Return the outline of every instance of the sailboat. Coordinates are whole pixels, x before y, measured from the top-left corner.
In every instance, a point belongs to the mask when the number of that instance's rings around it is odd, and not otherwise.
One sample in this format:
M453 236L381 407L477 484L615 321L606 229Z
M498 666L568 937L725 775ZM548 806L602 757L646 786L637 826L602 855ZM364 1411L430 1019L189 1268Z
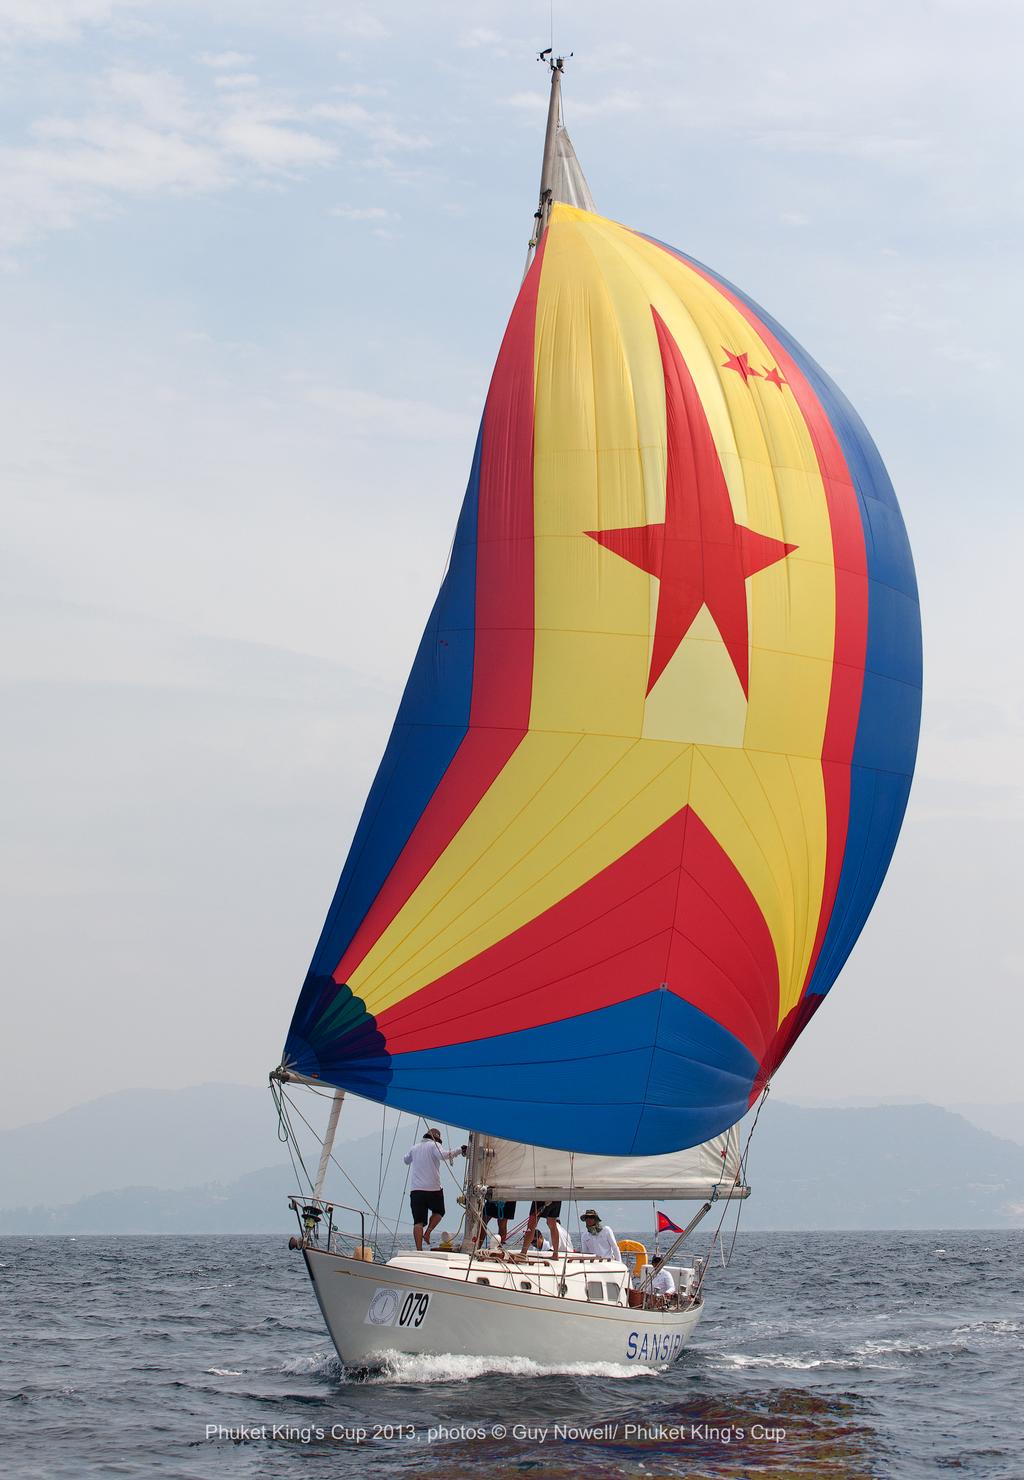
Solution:
M329 1332L343 1363L373 1366L392 1352L585 1358L659 1366L680 1355L703 1314L706 1265L679 1252L699 1219L748 1195L739 1127L837 978L880 889L906 808L917 747L921 691L920 619L912 557L892 485L868 432L841 392L794 339L740 290L680 250L599 214L561 117L562 58L546 55L551 84L539 198L525 273L493 371L451 556L271 1081L280 1106L297 1085L334 1095L317 1176L293 1200L300 1248ZM462 1233L449 1246L387 1253L361 1214L322 1195L345 1094L467 1130ZM486 1199L546 1203L694 1198L702 1205L663 1257L676 1293L655 1296L644 1251L545 1254L480 1240Z

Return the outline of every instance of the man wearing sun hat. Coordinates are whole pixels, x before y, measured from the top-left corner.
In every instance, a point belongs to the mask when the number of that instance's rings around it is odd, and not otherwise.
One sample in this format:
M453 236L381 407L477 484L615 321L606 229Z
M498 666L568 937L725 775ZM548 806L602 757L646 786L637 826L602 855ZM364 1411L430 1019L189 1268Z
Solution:
M411 1166L410 1183L410 1202L416 1249L421 1252L425 1244L429 1249L430 1237L445 1212L444 1194L441 1185L441 1161L453 1162L457 1156L466 1154L466 1145L446 1151L440 1150L441 1132L436 1128L429 1128L425 1133L421 1141L404 1155L404 1164ZM431 1219L427 1225L428 1213Z
M591 1207L582 1214L584 1229L581 1238L581 1252L610 1259L621 1260L621 1255L615 1235L610 1227L602 1223L599 1214Z

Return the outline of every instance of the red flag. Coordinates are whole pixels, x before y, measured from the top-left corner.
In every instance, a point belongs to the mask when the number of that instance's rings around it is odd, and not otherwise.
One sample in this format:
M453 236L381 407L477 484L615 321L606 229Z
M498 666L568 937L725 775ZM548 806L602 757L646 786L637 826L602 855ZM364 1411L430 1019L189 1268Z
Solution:
M677 1233L684 1232L681 1228L660 1211L657 1211L657 1233L669 1231Z

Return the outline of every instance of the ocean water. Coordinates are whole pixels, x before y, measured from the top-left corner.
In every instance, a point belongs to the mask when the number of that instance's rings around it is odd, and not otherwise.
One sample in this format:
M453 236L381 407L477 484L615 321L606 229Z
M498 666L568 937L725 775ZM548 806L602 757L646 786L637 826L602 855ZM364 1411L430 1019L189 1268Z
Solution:
M570 1350L557 1366L451 1357L398 1359L372 1378L346 1373L332 1353L302 1262L281 1237L50 1237L0 1239L0 1470L7 1480L151 1475L186 1480L436 1474L450 1480L523 1474L537 1480L561 1477L875 1477L1024 1476L1019 1414L1024 1394L1024 1233L740 1233L729 1269L715 1268L694 1344L669 1371L621 1370Z

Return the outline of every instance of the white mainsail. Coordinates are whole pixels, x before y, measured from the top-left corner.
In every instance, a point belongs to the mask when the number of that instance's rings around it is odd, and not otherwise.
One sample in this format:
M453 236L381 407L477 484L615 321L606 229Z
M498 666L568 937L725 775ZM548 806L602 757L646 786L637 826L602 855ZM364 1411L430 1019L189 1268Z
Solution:
M715 1197L747 1197L749 1190L741 1181L739 1126L734 1126L726 1132L698 1146L660 1156L618 1157L578 1154L482 1135L474 1136L473 1174L478 1182L487 1186L492 1199L585 1199L648 1200L653 1199L706 1200Z

